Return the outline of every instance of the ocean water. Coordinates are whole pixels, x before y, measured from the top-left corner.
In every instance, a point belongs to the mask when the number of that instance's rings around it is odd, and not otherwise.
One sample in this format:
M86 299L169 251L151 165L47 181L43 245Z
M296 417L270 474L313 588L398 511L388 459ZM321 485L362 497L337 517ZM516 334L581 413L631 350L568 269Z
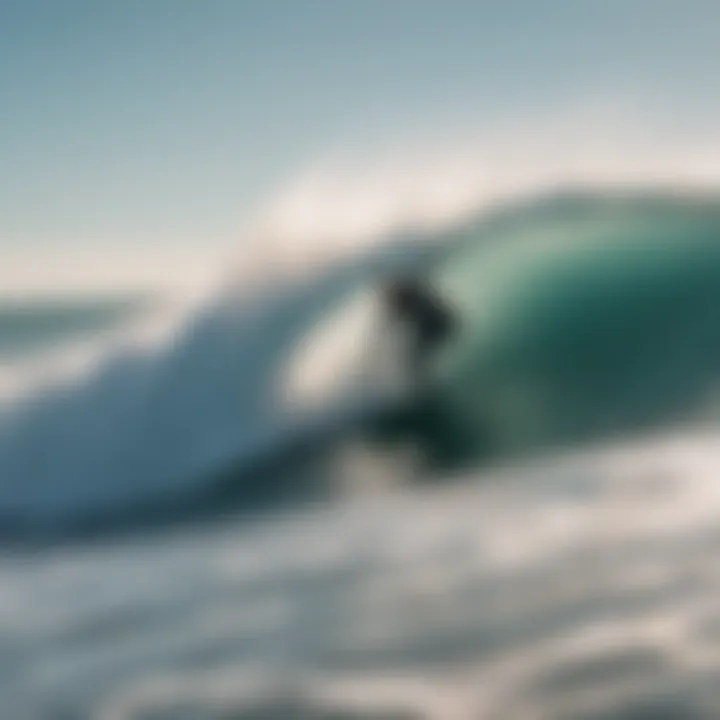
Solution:
M513 718L713 718L719 715L717 598L719 497L715 421L720 340L720 202L713 195L601 191L565 194L469 214L445 227L384 234L311 265L274 263L256 285L235 281L181 309L131 318L107 342L60 348L54 362L14 359L4 370L5 399L0 427L0 579L0 718ZM371 291L388 272L408 267L425 269L462 318L462 330L438 362L436 391L415 404L407 404Z
M113 298L52 299L32 300L12 299L0 304L0 361L27 360L36 355L50 351L57 347L113 330L149 310L150 301L144 298L132 297Z

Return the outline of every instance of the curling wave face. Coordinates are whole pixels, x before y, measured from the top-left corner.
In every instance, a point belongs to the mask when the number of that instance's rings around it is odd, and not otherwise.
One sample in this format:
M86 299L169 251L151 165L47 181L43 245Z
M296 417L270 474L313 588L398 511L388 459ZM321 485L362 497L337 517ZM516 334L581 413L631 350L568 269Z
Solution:
M650 428L661 423L706 420L715 417L720 362L720 206L712 197L626 196L596 196L577 194L551 199L467 228L466 239L435 267L434 281L461 318L462 331L438 361L439 388L411 411L405 430L419 437L429 458L447 465L473 459L512 455L568 443L606 439L620 433Z
M561 196L505 209L423 237L422 244L394 237L363 252L354 252L265 292L231 289L176 324L160 343L142 351L117 352L79 380L57 386L15 404L0 428L0 515L7 535L102 528L143 518L150 523L228 506L254 507L258 501L276 503L327 486L314 460L369 423L374 438L390 444L399 435L416 442L428 462L445 467L648 427L659 422L712 415L720 351L720 203L711 197L587 194ZM315 359L336 379L351 371L343 362L326 363L338 336L352 334L354 326L341 322L356 292L372 289L380 275L429 258L434 262L431 278L460 314L462 331L438 362L438 384L433 394L407 412L377 418L373 412L349 412L367 398L367 388L352 380L314 405L312 418L282 395L282 379L301 354ZM314 340L314 330L334 315L337 329ZM378 401L382 411L392 408L392 401Z

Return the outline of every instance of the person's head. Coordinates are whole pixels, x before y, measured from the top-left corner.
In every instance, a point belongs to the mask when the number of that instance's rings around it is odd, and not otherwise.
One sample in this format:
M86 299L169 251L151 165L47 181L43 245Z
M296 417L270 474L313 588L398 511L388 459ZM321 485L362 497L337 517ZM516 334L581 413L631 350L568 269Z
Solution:
M395 275L385 278L382 287L382 291L387 300L392 304L401 304L407 296L412 286L410 279L400 275Z

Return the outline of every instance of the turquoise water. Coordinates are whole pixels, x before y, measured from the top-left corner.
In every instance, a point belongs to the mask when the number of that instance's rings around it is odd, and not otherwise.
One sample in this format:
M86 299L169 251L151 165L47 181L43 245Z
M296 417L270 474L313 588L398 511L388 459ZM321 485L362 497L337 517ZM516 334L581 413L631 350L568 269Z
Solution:
M633 202L620 197L555 201L494 223L469 228L461 245L451 251L433 272L434 283L461 318L461 332L444 351L437 364L438 387L428 401L421 429L427 453L443 454L447 463L464 455L513 454L564 444L601 440L624 432L645 430L657 425L712 416L720 377L720 206L711 199L690 201L671 198Z

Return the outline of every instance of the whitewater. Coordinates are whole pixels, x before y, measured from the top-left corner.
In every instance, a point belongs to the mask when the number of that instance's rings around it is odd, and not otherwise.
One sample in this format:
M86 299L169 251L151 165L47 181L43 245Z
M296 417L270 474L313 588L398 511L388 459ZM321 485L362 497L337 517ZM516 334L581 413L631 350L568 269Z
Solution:
M718 541L717 439L714 428L720 347L719 209L707 148L654 151L640 143L633 154L572 146L561 159L515 141L513 163L492 142L471 153L397 156L377 170L346 162L314 169L260 212L243 242L237 267L212 288L167 306L96 340L3 368L0 437L0 515L6 548L0 557L0 692L5 718L285 718L346 716L360 718L711 718L716 716ZM356 446L356 431L377 408L393 407L397 386L386 379L372 289L388 272L436 266L438 285L462 311L471 330L440 366L443 392L413 417L423 462L434 453L464 461L417 483L411 463L384 427L381 447ZM447 448L447 434L467 445Z

